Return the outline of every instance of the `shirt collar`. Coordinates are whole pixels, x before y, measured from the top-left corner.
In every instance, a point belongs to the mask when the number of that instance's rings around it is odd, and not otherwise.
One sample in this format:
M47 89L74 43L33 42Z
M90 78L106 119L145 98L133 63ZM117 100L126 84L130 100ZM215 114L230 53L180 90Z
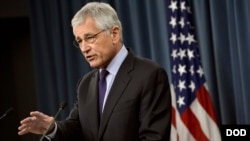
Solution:
M114 75L115 77L121 65L125 59L128 53L127 49L126 48L124 44L120 50L112 60L109 64L106 69L110 72L109 73Z

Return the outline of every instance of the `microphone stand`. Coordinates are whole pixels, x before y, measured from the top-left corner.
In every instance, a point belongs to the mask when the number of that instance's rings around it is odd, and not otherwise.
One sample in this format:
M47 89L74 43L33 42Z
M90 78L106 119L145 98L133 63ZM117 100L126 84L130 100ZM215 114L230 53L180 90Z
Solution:
M39 140L39 141L43 141L44 138L48 133L51 129L50 129L55 122L56 119L62 110L66 107L67 103L66 102L62 102L59 109L54 117L53 121L51 122L48 128L43 134Z
M14 110L11 106L0 118L0 120L4 119L6 117L11 114Z

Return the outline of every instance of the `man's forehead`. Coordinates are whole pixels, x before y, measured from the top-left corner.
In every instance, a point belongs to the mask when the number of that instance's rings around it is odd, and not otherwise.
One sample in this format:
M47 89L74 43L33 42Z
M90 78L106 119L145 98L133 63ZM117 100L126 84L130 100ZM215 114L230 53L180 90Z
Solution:
M92 20L85 20L82 24L78 25L76 25L73 29L74 34L77 35L81 34L81 36L85 34L91 34L97 30L98 28L96 26L95 22Z

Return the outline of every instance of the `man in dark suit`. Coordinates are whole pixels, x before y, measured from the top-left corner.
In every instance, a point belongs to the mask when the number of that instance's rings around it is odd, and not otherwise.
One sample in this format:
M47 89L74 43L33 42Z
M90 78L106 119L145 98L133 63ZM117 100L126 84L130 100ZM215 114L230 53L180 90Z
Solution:
M164 69L159 65L148 59L136 56L129 48L126 48L122 41L122 26L114 9L106 3L92 2L87 4L75 14L72 20L73 31L75 38L75 46L79 47L83 55L93 69L93 70L85 75L79 82L77 86L77 101L69 116L66 120L55 122L45 138L59 141L144 141L169 141L171 122L171 99L170 88L167 75ZM30 116L21 121L19 129L19 135L30 133L42 134L48 129L54 118L37 111L30 112ZM105 76L101 75L105 72Z

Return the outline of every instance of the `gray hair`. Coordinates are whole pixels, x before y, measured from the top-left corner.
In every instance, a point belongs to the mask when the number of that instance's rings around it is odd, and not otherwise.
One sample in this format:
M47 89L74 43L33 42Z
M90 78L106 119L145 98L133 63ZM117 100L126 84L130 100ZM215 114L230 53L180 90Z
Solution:
M120 28L121 32L121 37L122 35L122 26L120 21L115 10L108 4L103 2L92 2L88 3L79 10L74 16L71 22L71 24L73 28L81 24L85 21L88 16L94 19L95 23L96 23L96 27L102 30L106 30L110 29L114 26L118 26Z

